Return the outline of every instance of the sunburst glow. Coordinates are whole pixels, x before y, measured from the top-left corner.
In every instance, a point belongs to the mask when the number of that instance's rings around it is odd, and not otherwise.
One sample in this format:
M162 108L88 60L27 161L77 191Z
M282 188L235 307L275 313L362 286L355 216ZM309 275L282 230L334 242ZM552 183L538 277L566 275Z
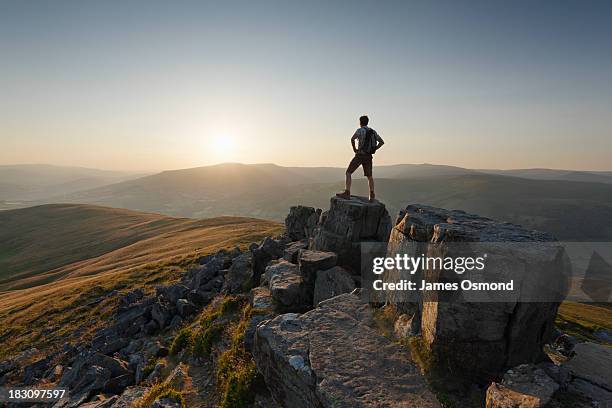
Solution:
M213 151L217 159L223 161L232 159L235 146L234 140L232 137L225 135L221 136L217 136L212 143Z

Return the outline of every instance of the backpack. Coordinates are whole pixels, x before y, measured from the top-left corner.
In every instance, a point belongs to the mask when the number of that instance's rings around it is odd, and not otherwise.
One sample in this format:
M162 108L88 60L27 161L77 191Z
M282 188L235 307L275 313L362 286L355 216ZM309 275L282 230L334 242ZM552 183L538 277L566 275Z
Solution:
M371 154L375 154L376 151L377 141L374 135L374 130L370 128L366 128L366 133L364 141L363 146L361 149L364 153Z

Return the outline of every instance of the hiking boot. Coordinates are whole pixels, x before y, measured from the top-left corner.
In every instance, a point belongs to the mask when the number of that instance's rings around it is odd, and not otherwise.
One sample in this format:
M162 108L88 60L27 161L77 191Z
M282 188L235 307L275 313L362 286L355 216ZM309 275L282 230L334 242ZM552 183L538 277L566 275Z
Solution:
M336 196L340 198L347 199L347 200L351 198L350 192L345 190L346 191L341 192L336 194Z
M371 202L375 201L375 195L374 191L371 191L369 194L369 201Z

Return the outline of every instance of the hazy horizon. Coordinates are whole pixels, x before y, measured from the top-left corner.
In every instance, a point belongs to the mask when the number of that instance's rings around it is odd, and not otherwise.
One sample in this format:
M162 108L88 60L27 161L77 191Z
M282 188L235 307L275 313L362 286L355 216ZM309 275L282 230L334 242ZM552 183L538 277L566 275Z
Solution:
M83 2L67 0L52 2L5 1L0 4L0 87L0 164L39 163L128 171L156 171L197 167L226 162L271 163L286 166L345 167L352 155L348 141L357 126L357 117L365 113L388 144L375 156L375 164L436 163L475 169L520 169L541 168L609 172L612 138L612 4L598 1L486 2L323 2L291 3L273 1L208 3L204 2Z
M119 168L103 168L73 165L65 165L50 163L0 163L0 166L48 166L105 171L116 171L114 172L153 174L166 171L173 171L182 170L212 166L227 165L237 164L238 165L273 165L283 167L320 168L335 168L344 169L345 165L330 165L326 166L312 165L289 166L268 162L255 162L251 163L237 162L220 162L210 164L196 165L189 167L166 168L152 169L148 170L136 169L132 170ZM541 170L591 172L612 172L612 168L599 170L587 169L583 169L579 170L566 168L549 168L541 167L519 168L474 168L459 166L455 166L442 163L387 163L379 166L398 166L402 165L417 166L423 165L436 166L447 166L461 168L468 170L481 171L502 171L525 170ZM361 177L361 173L357 172L353 177Z

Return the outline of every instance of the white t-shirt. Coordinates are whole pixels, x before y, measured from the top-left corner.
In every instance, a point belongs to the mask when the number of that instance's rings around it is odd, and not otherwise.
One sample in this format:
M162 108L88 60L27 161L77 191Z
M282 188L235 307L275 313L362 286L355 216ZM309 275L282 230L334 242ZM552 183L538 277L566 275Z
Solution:
M367 129L371 129L366 126L362 126L356 130L353 136L355 138L358 140L358 151L361 151L361 149L364 143ZM382 139L374 129L372 129L375 138L378 144L379 143L384 143L383 139Z

